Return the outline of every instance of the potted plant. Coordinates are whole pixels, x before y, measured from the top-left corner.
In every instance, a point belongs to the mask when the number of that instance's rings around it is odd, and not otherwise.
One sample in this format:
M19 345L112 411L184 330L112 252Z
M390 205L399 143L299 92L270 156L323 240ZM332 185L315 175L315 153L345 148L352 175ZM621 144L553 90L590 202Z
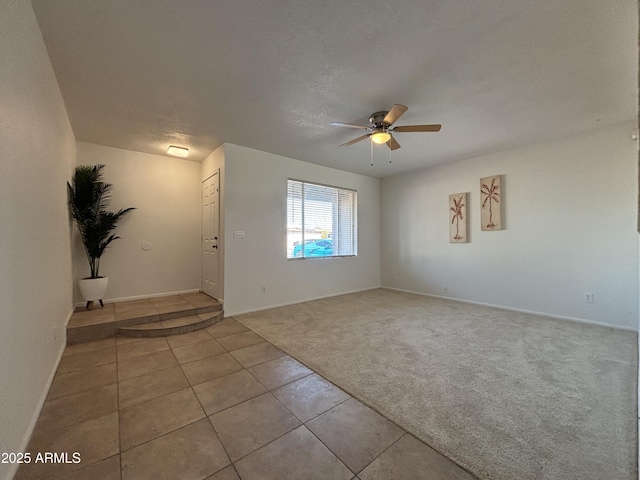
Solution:
M105 183L102 179L102 170L105 166L100 164L93 166L77 166L71 184L67 182L68 200L71 215L78 227L90 267L91 276L80 280L79 287L86 304L86 309L91 309L95 300L98 300L103 307L103 299L108 283L108 277L99 276L100 259L108 245L116 239L120 238L113 233L121 217L135 209L133 208L122 209L116 212L111 212L106 209L110 202L111 184Z

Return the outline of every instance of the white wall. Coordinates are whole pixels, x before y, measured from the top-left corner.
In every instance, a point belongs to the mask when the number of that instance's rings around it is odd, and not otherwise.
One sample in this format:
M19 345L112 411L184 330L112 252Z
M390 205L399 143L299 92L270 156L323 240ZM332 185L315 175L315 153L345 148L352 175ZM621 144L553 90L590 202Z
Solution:
M111 210L132 207L137 208L121 220L115 232L121 238L114 241L106 251L101 260L100 273L109 277L109 284L105 299L110 300L200 290L200 176L201 164L187 160L78 142L77 165L104 164L104 180L113 185ZM77 234L75 238L74 264L76 280L89 275L89 266ZM141 245L146 242L150 244L151 249L145 252ZM81 298L77 292L76 300L81 303Z
M354 291L380 286L379 214L380 202L380 183L378 179L349 173L247 148L225 144L225 294L225 313L229 315ZM286 181L288 177L353 189L358 191L358 256L354 258L286 260ZM236 230L245 230L245 238L233 238ZM266 293L259 292L261 285L266 287Z
M625 124L562 140L448 164L405 175L387 178L382 181L381 240L382 282L384 286L637 329L638 324L638 238L636 227L638 157L635 142L630 139L634 124ZM480 231L479 178L498 174L504 174L504 231ZM448 243L448 194L469 192L470 244L452 244ZM584 292L595 293L595 303L584 303Z
M70 177L75 161L75 141L63 101L30 2L26 0L5 0L0 5L0 146L0 406L0 452L20 452L24 450L45 397L64 345L64 326L72 311L72 275L70 238L71 226L66 203L66 180ZM16 466L0 463L0 479L11 478Z

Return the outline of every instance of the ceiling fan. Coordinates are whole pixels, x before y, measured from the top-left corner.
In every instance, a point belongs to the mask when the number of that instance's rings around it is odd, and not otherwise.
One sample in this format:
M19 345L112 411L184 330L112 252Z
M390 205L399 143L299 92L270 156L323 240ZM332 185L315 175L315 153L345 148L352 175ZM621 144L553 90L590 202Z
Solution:
M358 125L332 121L330 125L335 126L368 130L369 132L355 139L345 143L339 146L348 146L370 137L373 142L379 144L386 144L392 150L400 149L400 145L391 134L397 132L438 132L441 128L441 124L421 125L410 125L391 127L409 108L403 105L396 104L388 111L381 111L373 113L369 118L370 126Z

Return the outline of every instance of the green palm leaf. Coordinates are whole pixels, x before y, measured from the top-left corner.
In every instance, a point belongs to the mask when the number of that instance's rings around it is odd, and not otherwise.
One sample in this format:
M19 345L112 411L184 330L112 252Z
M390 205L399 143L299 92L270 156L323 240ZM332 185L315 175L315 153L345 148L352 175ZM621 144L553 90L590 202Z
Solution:
M71 184L67 182L68 202L72 218L76 221L89 263L91 271L91 278L97 278L99 274L99 261L105 250L113 241L119 237L112 233L121 218L136 208L131 207L114 212L106 210L111 200L112 185L102 181L102 170L105 166L100 164L93 166L77 166Z

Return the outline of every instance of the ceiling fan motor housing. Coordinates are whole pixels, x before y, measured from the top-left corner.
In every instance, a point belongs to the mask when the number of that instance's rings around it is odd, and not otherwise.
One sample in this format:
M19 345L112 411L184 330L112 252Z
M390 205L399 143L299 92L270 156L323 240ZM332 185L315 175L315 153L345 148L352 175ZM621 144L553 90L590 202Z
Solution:
M387 127L389 126L383 122L384 119L388 113L388 111L380 111L372 114L370 118L369 117L369 121L376 129L380 128Z

